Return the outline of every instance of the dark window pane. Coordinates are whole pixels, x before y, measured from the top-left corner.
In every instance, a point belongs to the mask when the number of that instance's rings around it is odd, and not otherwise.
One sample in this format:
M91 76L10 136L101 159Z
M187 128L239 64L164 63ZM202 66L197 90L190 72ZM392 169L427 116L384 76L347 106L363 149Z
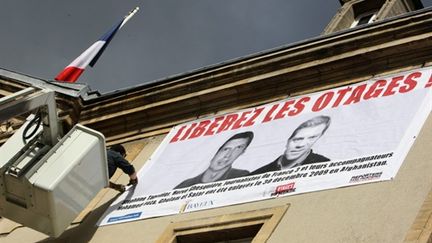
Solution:
M260 229L263 224L256 224L258 225L253 225L235 228L231 228L220 230L199 233L183 235L176 236L177 243L246 243L251 242Z

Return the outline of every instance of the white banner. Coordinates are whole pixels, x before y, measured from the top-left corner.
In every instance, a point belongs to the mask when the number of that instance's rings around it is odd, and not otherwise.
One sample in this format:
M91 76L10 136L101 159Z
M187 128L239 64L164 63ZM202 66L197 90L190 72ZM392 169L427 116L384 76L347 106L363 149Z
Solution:
M432 88L431 68L425 68L388 76L376 78L365 82L289 99L237 112L200 120L174 127L139 173L139 184L134 188L130 188L113 203L99 223L104 225L184 212L199 210L302 193L392 179L397 173L404 159L432 108L431 92Z

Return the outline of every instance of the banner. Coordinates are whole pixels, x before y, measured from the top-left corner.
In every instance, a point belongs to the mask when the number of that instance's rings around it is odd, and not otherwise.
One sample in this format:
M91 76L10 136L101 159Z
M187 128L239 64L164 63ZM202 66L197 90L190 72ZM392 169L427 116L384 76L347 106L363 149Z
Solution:
M432 108L431 92L432 88L432 68L424 68L389 76L375 78L368 81L289 99L232 113L199 120L174 127L139 173L139 184L134 188L130 188L113 203L98 224L105 225L152 217L206 209L284 196L380 181L389 180L395 177L404 159Z

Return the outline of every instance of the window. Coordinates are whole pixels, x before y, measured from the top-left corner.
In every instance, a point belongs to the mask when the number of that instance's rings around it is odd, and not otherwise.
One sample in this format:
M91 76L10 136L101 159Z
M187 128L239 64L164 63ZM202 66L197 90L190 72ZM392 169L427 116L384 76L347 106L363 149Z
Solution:
M265 242L270 236L290 205L285 205L277 207L237 213L184 221L172 222L158 240L157 243L248 243Z
M370 12L362 14L361 14L358 16L356 18L353 23L352 22L351 28L358 26L364 25L370 23L374 21L376 17L376 12L374 11L375 12Z
M210 231L195 233L188 233L182 232L183 234L176 235L176 243L197 243L206 242L211 243L209 242L216 243L251 243L253 239L257 234L263 225L259 223L255 224L241 227L236 227Z

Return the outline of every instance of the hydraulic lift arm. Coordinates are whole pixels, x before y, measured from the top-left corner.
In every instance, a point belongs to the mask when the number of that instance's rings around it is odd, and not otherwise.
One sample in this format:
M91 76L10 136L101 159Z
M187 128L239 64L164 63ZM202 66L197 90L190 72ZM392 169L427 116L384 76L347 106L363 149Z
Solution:
M45 125L43 134L45 143L52 145L56 144L60 135L59 133L58 120L56 112L55 92L50 90L38 90L32 87L30 87L11 95L0 99L0 123L11 118L36 109L40 107L40 112L42 121Z

